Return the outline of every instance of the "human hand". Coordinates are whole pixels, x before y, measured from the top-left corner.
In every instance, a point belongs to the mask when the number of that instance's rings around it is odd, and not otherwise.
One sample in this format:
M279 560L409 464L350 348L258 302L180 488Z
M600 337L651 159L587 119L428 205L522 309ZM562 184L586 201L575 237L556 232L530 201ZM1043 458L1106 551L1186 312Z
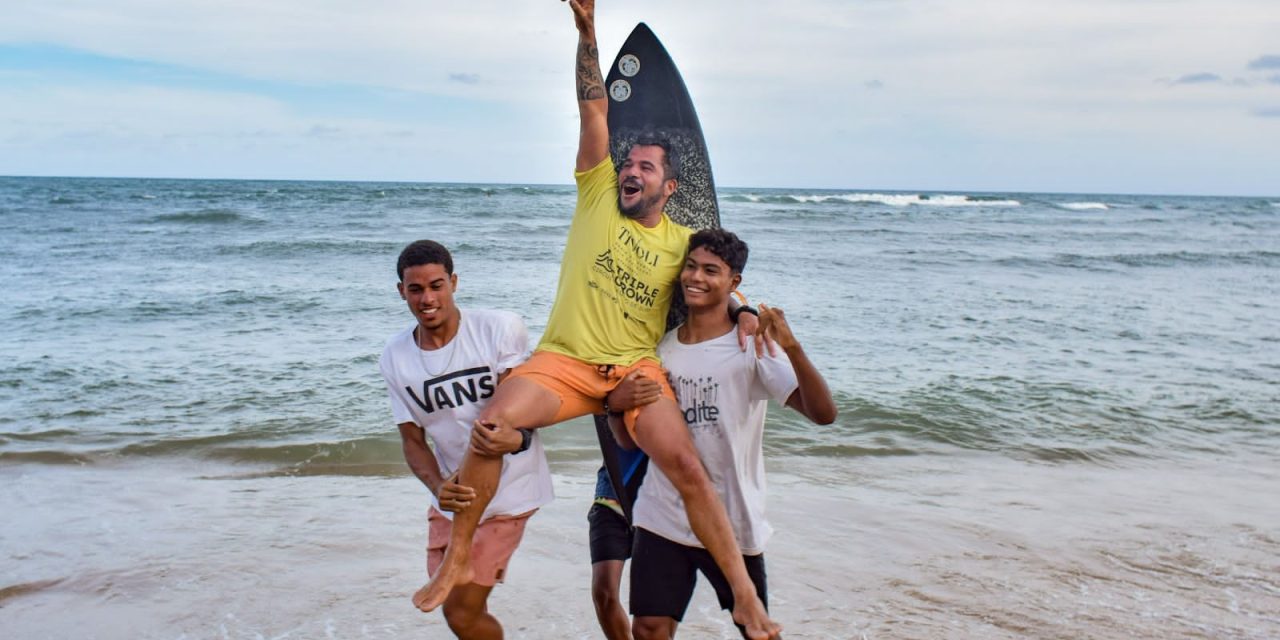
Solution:
M489 457L496 457L518 450L523 442L523 438L518 430L505 425L489 424L476 420L474 423L470 441L472 451L479 455Z
M457 483L458 474L456 473L443 481L437 490L436 495L441 510L456 513L461 512L468 508L475 497L474 489Z
M635 370L628 374L607 396L606 405L611 412L620 413L655 402L661 395L661 385L656 381L646 376L643 371Z
M788 350L798 346L798 342L785 318L784 309L769 306L762 303L760 307L760 332L772 339L779 346L784 350Z
M594 34L594 10L595 0L569 0L569 4L574 14L575 24L580 32L586 34Z
M755 343L756 357L762 357L766 348L771 356L776 356L776 347L773 337L761 330L761 319L748 312L737 313L737 323L738 339L741 350L746 351L748 338L754 337Z

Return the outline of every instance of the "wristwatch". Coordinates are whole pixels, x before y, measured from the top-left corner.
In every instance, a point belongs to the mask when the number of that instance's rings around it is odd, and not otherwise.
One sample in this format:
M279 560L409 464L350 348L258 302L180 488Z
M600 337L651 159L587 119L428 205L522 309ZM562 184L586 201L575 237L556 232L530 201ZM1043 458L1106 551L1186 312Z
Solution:
M759 317L759 312L754 308L744 304L736 307L731 311L729 313L731 320L736 324L738 320L738 316L742 313L749 313L758 317Z
M528 429L517 429L521 433L522 441L518 449L517 449L509 453L513 455L521 453L529 449L532 442L532 430Z

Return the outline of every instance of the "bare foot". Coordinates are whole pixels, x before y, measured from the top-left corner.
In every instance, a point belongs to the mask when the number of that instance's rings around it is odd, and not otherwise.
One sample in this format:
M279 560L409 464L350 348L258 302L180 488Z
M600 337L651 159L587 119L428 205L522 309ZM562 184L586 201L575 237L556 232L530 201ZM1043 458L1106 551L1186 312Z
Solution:
M453 587L458 584L467 584L473 580L474 575L469 562L465 559L454 562L447 562L451 559L446 556L446 563L442 565L428 583L417 591L412 598L413 604L423 612L431 612L442 604L448 597Z
M747 637L751 640L781 640L782 627L770 619L766 610L757 596L745 602L738 600L734 608L732 615L734 622L744 627Z

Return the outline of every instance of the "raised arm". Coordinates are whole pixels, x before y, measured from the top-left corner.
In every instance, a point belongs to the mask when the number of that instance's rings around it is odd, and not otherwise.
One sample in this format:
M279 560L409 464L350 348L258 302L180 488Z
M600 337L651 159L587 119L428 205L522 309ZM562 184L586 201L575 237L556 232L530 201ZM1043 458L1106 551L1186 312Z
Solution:
M580 115L580 137L576 165L577 171L585 171L597 165L609 155L609 136L607 120L608 103L604 81L600 66L596 40L594 10L595 0L569 0L579 35L579 41L576 57L576 90Z
M834 401L824 378L809 359L788 325L782 309L760 304L760 331L770 334L787 355L791 363L798 382L798 389L790 395L786 403L790 407L798 411L815 423L824 425L833 423L838 413Z

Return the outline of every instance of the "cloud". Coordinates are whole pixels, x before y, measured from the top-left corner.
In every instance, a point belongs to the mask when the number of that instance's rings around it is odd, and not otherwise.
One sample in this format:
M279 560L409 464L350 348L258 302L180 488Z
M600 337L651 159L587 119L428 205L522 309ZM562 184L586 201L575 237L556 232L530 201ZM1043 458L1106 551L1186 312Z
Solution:
M1280 69L1280 55L1264 55L1249 62L1248 68L1252 70L1263 70Z
M1277 0L1231 0L1232 11L1217 11L1219 0L1177 0L1151 12L1151 0L1079 0L1069 3L1010 3L1006 0L902 1L797 0L793 3L655 0L642 3L600 3L600 50L607 59L639 19L653 27L676 59L696 102L722 184L911 187L942 183L972 188L1271 191L1272 176L1253 178L1275 153L1253 110L1275 102L1241 103L1237 72L1260 90L1276 87L1280 50L1268 51ZM21 146L0 146L0 171L87 173L564 182L570 175L554 158L573 159L578 125L572 82L575 35L567 7L560 2L505 3L502 20L470 3L370 0L354 12L347 3L282 0L266 3L195 0L164 4L149 0L10 2L0 26L0 136L25 139ZM1104 143L1128 164L1145 170L1115 171L1098 165L1094 146ZM68 145L59 133L111 135L109 143ZM1203 117L1215 124L1203 130L1184 126ZM501 148L508 162L493 163L491 148ZM1075 156L1056 151L1078 140Z
M1266 81L1272 84L1280 85L1280 74L1273 75L1268 77Z
M1254 116L1265 118L1280 118L1280 107L1270 107L1268 108L1261 108L1254 111Z
M1224 80L1219 74L1205 72L1200 73L1186 74L1173 81L1173 84L1183 85L1200 84L1211 84L1224 82Z
M340 127L324 124L315 124L308 129L306 135L313 137L332 137L342 135L345 131Z

